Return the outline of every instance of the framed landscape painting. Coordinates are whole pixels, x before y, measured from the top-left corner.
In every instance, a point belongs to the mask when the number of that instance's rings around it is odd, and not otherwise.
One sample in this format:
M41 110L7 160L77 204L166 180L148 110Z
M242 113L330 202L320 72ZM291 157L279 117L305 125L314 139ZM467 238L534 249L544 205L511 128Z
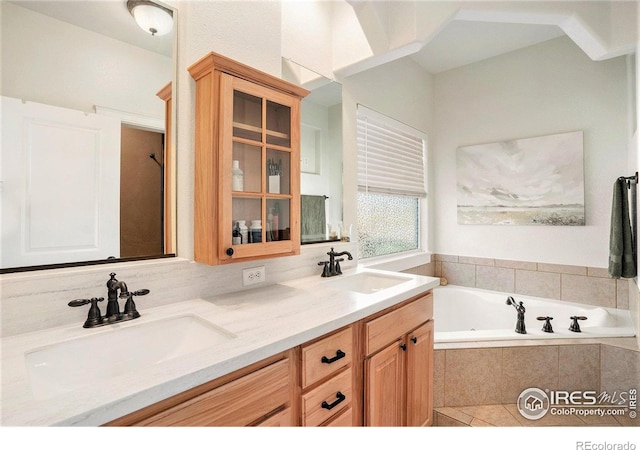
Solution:
M568 226L585 226L583 147L583 131L565 133L462 147L457 148L457 216L459 224L549 225Z

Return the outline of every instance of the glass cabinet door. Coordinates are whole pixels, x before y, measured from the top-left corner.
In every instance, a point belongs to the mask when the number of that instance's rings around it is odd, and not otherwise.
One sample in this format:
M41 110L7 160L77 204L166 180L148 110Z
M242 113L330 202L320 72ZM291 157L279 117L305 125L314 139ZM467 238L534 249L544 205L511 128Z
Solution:
M299 190L297 157L292 157L292 153L297 151L299 136L293 136L291 132L293 128L292 117L298 113L297 101L286 95L228 75L223 75L224 100L223 111L227 111L228 104L232 104L232 114L223 114L222 134L227 136L223 141L221 152L221 166L222 194L220 240L220 257L224 259L250 257L291 252L297 235L298 220L292 221L298 195L294 197L293 193ZM233 117L230 124L227 116Z

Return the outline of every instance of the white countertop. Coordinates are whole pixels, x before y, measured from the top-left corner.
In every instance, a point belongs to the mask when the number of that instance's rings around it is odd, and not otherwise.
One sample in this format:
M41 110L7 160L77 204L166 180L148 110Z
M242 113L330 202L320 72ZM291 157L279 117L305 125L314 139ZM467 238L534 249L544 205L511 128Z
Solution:
M357 272L391 273L372 269L347 270L342 277L324 278L317 276L205 299L193 299L140 311L141 317L133 321L91 329L84 329L81 323L0 339L2 372L0 409L2 426L100 425L320 336L436 287L440 279L408 274L390 273L407 278L405 282L368 295L332 287L332 283ZM32 388L24 355L57 342L71 340L99 333L117 333L119 329L186 314L197 316L223 328L234 336L228 341L130 373L93 382L86 380L86 384L55 395L43 395ZM101 348L95 348L96 358L100 357ZM163 293L152 292L156 297ZM132 347L137 342L127 342ZM68 374L77 377L81 374Z

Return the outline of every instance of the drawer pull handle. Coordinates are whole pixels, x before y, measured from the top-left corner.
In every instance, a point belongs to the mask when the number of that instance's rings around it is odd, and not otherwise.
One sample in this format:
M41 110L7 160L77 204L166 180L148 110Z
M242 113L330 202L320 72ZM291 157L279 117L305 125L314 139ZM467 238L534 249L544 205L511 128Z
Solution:
M330 364L346 356L346 353L339 349L338 349L335 357L331 358L330 359L325 356L322 356L321 361L323 363Z
M417 342L417 336L416 338L415 336L411 338L411 340L415 345Z
M321 407L325 409L330 410L332 409L346 399L346 396L339 391L336 394L336 398L337 398L334 402L330 404L325 401L322 402Z

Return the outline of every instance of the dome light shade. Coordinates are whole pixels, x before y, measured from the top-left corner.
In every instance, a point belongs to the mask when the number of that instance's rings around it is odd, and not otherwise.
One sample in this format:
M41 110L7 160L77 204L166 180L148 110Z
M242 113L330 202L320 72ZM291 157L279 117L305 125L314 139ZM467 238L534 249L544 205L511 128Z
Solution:
M169 33L173 27L172 11L162 6L147 0L127 0L127 7L137 23L143 30L152 35L156 35L160 36Z

